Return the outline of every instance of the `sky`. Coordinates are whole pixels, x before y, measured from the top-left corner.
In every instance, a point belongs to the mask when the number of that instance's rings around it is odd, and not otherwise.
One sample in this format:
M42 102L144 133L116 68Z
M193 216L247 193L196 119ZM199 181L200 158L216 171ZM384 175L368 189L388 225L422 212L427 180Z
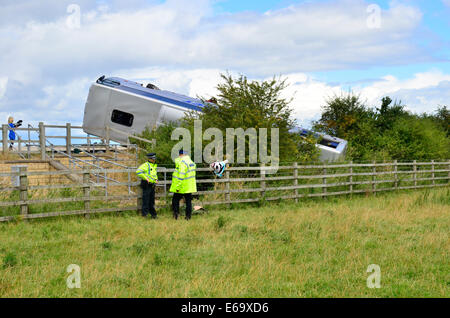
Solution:
M450 105L450 0L395 0L391 1L339 0L300 1L290 0L192 0L188 1L176 0L161 1L155 0L44 0L38 1L0 0L0 116L5 122L10 115L34 125L41 121L50 124L66 124L81 125L89 87L100 76L116 76L144 83L154 83L160 88L192 96L211 97L217 93L215 88L220 81L220 74L244 75L253 80L266 80L278 75L290 84L284 93L287 98L293 97L292 106L298 126L310 127L312 122L320 117L321 109L328 98L353 91L372 107L379 106L381 98L388 95L404 104L408 110L415 113L434 112L438 106Z

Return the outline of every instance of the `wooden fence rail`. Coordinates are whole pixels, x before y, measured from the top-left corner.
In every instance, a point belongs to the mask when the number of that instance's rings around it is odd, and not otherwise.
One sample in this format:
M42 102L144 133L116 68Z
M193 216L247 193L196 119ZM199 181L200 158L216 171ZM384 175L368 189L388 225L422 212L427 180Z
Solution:
M298 202L300 198L315 197L326 198L330 196L351 195L362 193L374 195L378 192L397 190L445 187L450 186L450 160L442 161L426 162L354 163L302 165L295 163L291 165L278 167L277 172L273 167L267 166L243 167L229 167L222 178L214 178L209 168L201 167L197 169L197 182L199 190L196 194L199 204L208 205L244 203L267 201L288 200ZM0 173L0 179L12 181L2 183L0 190L1 197L0 202L0 222L15 219L30 219L70 215L89 215L95 213L130 211L141 211L142 196L134 168L120 169L65 170L57 171L27 171L27 167L21 167L16 171ZM156 197L159 206L168 206L171 194L167 190L171 183L171 174L175 169L162 167L158 171L160 179L157 189ZM29 185L29 177L52 177L79 174L82 182L67 184ZM126 182L104 183L95 182L94 175L121 174L135 176ZM48 196L37 198L32 197L36 191L57 191L75 189L75 195L67 197L64 193L60 197ZM69 210L48 212L50 204L68 204ZM134 192L125 194L117 193L112 194L111 189L119 187L132 187ZM46 205L40 210L34 209L34 205ZM15 211L5 215L5 211L17 207ZM116 200L120 203L112 207L107 206ZM18 199L11 200L14 196Z

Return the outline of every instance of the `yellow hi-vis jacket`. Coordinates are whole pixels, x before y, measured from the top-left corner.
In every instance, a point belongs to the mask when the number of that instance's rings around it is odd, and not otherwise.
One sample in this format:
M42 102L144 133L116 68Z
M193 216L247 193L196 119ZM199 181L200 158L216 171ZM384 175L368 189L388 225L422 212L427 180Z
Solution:
M186 156L178 157L175 161L175 170L172 176L172 183L170 188L170 192L185 193L192 193L197 192L196 181L195 177L196 175L196 164L191 160L189 156L185 155Z
M158 180L157 173L157 163L145 162L136 170L136 175L137 173L138 177L149 182L150 183L154 183Z

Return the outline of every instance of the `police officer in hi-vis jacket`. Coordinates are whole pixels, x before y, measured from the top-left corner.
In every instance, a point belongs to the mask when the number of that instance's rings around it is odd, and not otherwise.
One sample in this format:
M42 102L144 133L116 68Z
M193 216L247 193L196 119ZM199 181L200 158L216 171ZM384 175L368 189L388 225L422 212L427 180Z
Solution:
M155 219L157 218L155 207L155 186L158 182L157 171L156 157L156 153L148 153L147 155L148 161L144 163L137 169L136 173L141 180L141 187L143 191L142 206L142 216L145 217L150 213L152 218Z
M186 207L186 220L189 220L191 218L192 210L192 193L197 192L196 181L196 165L185 151L181 150L179 152L179 157L175 159L175 170L172 176L172 183L169 191L174 193L172 201L172 205L173 215L175 219L178 219L179 213L179 207L181 198L185 197Z

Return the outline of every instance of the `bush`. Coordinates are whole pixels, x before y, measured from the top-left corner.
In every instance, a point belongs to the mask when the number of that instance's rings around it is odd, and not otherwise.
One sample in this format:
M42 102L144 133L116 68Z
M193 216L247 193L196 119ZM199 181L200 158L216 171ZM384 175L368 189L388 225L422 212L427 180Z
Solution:
M388 97L382 98L380 108L372 109L363 104L359 97L350 93L345 96L335 96L327 101L320 119L314 123L314 128L319 131L327 133L348 140L347 159L358 161L372 161L399 160L403 161L416 160L446 159L450 157L450 139L448 133L448 111L445 107L439 108L435 115L424 114L420 115L412 114L405 110L405 106L398 102L392 103L392 99Z
M384 150L388 154L390 158L404 161L413 159L420 160L445 159L450 157L450 139L446 136L446 132L443 130L431 120L426 118L417 118L412 116L405 118L401 118L396 121L391 129L389 129L386 133L379 137L379 148Z

